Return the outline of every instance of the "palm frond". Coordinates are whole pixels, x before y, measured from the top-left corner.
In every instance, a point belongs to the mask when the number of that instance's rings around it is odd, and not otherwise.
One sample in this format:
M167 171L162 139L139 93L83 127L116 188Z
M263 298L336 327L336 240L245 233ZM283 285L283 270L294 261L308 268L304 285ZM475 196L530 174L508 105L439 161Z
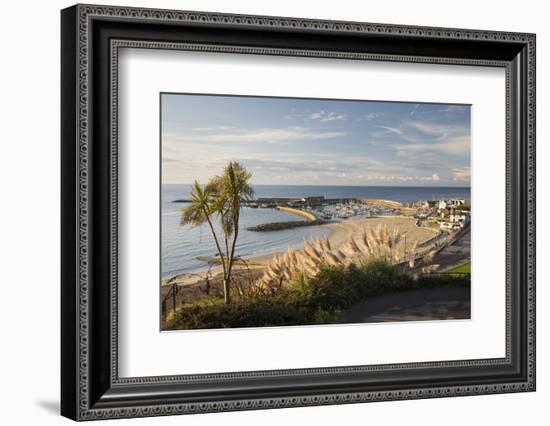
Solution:
M206 222L210 213L210 209L209 204L211 195L210 191L202 187L196 180L191 189L191 201L189 205L182 210L182 214L180 220L180 224L184 225L188 224L194 227L199 226Z

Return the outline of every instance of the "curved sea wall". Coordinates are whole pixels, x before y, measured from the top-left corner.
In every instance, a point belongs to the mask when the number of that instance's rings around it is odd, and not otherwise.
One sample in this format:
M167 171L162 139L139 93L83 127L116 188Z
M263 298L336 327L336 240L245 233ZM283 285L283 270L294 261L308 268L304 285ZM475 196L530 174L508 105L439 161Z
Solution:
M284 207L280 206L281 207L277 207L278 210L292 214L298 215L303 217L308 221L313 221L318 220L316 216L309 212L302 210L288 207Z

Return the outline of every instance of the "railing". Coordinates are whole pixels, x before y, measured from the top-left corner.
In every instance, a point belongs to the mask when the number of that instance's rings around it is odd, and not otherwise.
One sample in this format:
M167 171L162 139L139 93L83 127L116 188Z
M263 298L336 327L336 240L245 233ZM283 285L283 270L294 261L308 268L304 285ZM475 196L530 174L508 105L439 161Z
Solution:
M181 290L182 284L175 282L176 278L169 279L164 287L171 287L161 300L161 314L163 318L171 311L174 315L177 310L178 306L182 304L182 300L177 300ZM190 276L197 276L205 281L204 286L199 287L199 291L207 296L211 293L212 287L210 280L211 278L211 266L207 273L203 276L199 274L187 274Z

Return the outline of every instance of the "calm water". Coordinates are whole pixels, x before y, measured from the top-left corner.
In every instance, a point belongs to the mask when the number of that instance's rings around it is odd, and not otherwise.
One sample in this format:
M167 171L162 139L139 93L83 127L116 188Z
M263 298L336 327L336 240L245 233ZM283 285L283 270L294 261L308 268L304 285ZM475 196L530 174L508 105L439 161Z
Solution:
M213 256L217 253L207 225L195 228L179 225L181 210L186 204L171 202L176 199L189 198L190 187L185 185L162 184L161 216L162 238L162 278L168 278L181 273L191 273L207 268L205 262L196 258ZM293 197L324 196L328 198L378 198L406 202L422 200L433 200L453 198L470 199L470 188L430 187L384 187L332 186L275 186L259 185L254 187L257 197ZM329 234L325 227L307 227L269 232L247 232L246 227L262 223L298 220L304 220L297 216L281 212L274 209L256 209L244 208L241 215L240 232L236 252L240 256L247 257L282 251L289 247L300 248L305 239L321 238Z

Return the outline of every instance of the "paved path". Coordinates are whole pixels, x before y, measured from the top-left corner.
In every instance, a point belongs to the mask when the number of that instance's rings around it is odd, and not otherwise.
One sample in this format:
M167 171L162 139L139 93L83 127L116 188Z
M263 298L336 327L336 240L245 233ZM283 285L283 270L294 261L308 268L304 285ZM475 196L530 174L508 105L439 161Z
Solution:
M470 261L470 232L469 230L451 245L446 247L436 254L432 260L432 264L438 264L439 268L438 271L443 272Z
M413 290L397 293L387 294L373 297L354 305L339 318L338 323L365 323L433 320L456 319L470 319L470 288L453 288L447 287L443 288Z

